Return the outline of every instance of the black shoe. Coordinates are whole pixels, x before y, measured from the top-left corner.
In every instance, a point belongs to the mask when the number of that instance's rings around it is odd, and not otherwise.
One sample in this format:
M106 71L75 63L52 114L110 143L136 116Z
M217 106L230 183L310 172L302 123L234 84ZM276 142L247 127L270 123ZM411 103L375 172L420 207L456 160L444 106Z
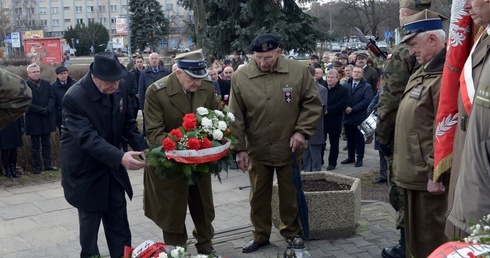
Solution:
M375 179L371 182L374 184L385 183L387 182L387 179L383 177L379 177Z
M381 256L384 258L405 258L405 249L399 244L397 244L397 245L391 248L384 248L381 253Z
M39 167L35 167L33 173L36 174L36 175L41 173L41 168Z
M44 169L44 171L55 171L59 169L55 166L51 165L50 166L46 166Z
M358 159L355 163L355 167L359 167L363 166L363 161Z
M355 163L355 159L353 158L348 158L346 159L342 161L341 160L341 164L348 164Z
M327 170L334 170L336 166L332 165L328 165Z
M269 243L271 242L267 241L263 243L258 242L252 239L242 248L242 253L248 253L253 252L264 246L271 244Z
M203 249L196 251L199 253L197 254L208 255L210 257L218 258L221 257L221 256L218 251L211 247Z

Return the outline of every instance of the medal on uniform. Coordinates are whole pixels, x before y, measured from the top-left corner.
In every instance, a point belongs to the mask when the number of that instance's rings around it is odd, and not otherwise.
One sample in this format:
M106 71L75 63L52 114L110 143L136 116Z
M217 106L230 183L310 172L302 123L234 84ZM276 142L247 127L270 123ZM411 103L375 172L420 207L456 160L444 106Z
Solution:
M122 114L123 111L123 98L121 98L119 104L119 109Z
M285 103L291 103L293 101L292 94L293 89L292 87L288 87L288 85L287 85L283 88L282 89L284 96Z

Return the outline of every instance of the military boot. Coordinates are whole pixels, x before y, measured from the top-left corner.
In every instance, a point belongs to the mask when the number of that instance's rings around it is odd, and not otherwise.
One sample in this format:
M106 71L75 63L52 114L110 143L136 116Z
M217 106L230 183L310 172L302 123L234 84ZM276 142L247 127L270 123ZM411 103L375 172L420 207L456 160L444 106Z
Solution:
M404 229L400 229L400 239L398 244L393 247L389 248L384 248L381 254L383 258L405 258L406 256L405 251L406 253L405 244L405 234Z

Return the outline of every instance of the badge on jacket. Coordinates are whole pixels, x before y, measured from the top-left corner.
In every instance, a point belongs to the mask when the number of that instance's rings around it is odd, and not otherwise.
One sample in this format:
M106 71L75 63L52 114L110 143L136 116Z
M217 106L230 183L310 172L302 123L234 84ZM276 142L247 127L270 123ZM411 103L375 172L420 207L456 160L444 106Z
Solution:
M292 94L293 89L292 87L288 87L288 85L286 85L282 90L284 95L284 99L286 103L291 103L293 101Z

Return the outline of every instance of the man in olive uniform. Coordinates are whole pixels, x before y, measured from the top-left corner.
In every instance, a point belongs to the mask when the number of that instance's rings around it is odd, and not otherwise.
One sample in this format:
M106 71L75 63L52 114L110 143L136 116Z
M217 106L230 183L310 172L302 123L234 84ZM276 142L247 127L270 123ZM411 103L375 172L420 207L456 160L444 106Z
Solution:
M404 43L399 43L392 51L391 59L386 62L384 68L380 83L381 91L377 113L376 137L380 144L381 151L383 151L388 163L388 182L390 187L389 192L389 199L391 204L397 212L396 228L400 230L400 238L399 243L390 248L384 248L381 255L385 258L405 257L405 235L403 217L403 192L398 189L392 178L393 173L392 169L393 151L394 129L396 115L400 101L400 98L404 90L410 76L419 66L415 57L411 56L409 52L408 45ZM403 18L414 14L430 7L431 0L421 0L416 3L412 0L400 0L400 24Z
M193 234L197 242L195 246L199 254L212 255L219 257L219 253L213 248L212 241L214 234L214 229L211 223L215 217L210 173L203 173L196 185L189 185L183 180L179 178L171 179L164 179L154 173L154 167L146 166L144 176L144 205L145 215L156 223L163 231L165 243L176 246L184 246L188 239L185 221L188 206L195 226ZM219 109L220 105L214 91L213 82L204 79L208 76L201 49L176 56L177 70L168 76L153 83L147 90L144 108L147 137L150 146L161 145L162 141L170 131L181 126L185 114L196 112L197 107L204 107L210 109Z
M3 69L0 69L0 86L3 92L0 96L0 130L16 120L26 112L31 104L32 98L32 93L30 88L26 84L24 80L17 76Z
M404 221L405 225L406 253L407 257L426 257L439 246L448 241L444 233L447 205L447 193L444 189L448 187L449 175L443 174L437 182L433 182L434 133L436 129L435 121L437 112L443 69L445 61L446 50L445 45L446 41L443 25L444 16L426 9L418 13L404 18L404 36L401 42L406 42L409 47L410 54L416 57L418 62L421 66L412 74L402 94L395 122L394 152L393 161L393 178L398 187L403 190L404 200Z
M279 186L280 218L283 226L280 230L281 235L287 239L299 234L300 230L297 220L298 210L296 187L292 182L293 174L293 153L298 152L305 147L305 141L314 133L322 112L322 105L316 85L305 65L293 60L289 60L281 55L280 41L277 36L269 34L257 36L250 45L250 49L254 54L254 60L235 72L232 78L232 86L230 104L230 111L234 114L236 119L231 128L239 142L235 146L237 164L244 171L248 170L251 184L250 200L251 210L250 216L254 228L252 233L253 239L243 247L242 252L247 253L252 252L268 244L272 228L271 213L272 184L275 170Z

